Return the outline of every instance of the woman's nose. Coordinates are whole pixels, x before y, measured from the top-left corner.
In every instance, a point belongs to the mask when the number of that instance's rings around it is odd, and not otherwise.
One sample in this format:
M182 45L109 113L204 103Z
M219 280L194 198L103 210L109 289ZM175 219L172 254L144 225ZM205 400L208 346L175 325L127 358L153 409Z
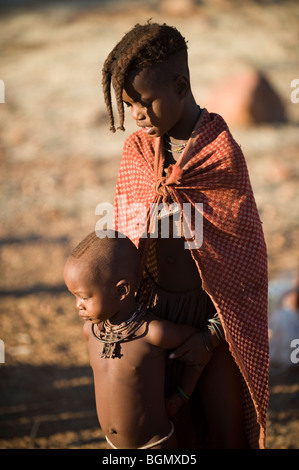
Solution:
M132 116L134 120L140 120L144 119L145 116L144 109L142 106L135 104L133 105L132 106Z

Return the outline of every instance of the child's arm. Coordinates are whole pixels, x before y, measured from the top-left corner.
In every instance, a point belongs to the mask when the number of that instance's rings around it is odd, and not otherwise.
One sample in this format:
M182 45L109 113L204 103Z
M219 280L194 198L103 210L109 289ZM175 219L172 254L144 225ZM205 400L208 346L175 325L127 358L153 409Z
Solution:
M167 320L154 319L149 324L149 328L147 337L150 343L163 349L168 350L172 350L178 347L188 339L192 337L199 342L201 338L201 334L197 328L184 324L176 324ZM186 362L180 383L177 384L177 388L171 396L166 399L166 409L169 416L175 415L184 403L188 402L189 398L194 390L203 369L204 368L193 365L188 365ZM207 352L205 348L201 352L202 356L206 356ZM209 358L205 357L203 361L208 362Z
M162 348L160 349L169 350L174 349L178 347L194 334L198 333L199 330L192 326L185 324L178 324L171 322L167 320L163 320L151 315L149 325L147 336L147 341L155 346Z
M179 409L182 405L188 401L195 388L199 378L205 366L210 361L212 350L218 344L213 341L209 344L212 349L207 350L203 337L203 333L194 327L184 324L177 324L163 320L157 319L150 322L148 337L149 341L153 344L164 349L176 349L188 340L193 346L192 348L197 356L196 360L188 364L186 359L183 375L179 384L177 384L177 388L171 397L166 400L166 406L169 416L173 416ZM180 359L184 360L184 356ZM173 356L170 353L170 358Z
M209 348L207 345L204 332L192 326L184 324L178 324L165 320L158 319L153 316L154 319L150 321L147 338L150 343L165 350L173 350L169 356L170 359L179 359L184 361L189 365L201 372L209 361L213 350L219 344L217 339L213 335L209 337Z
M201 370L195 369L193 366L185 365L180 383L176 384L176 389L172 395L166 399L166 408L167 412L170 417L175 415L185 402L187 404L195 388L199 378L201 374Z

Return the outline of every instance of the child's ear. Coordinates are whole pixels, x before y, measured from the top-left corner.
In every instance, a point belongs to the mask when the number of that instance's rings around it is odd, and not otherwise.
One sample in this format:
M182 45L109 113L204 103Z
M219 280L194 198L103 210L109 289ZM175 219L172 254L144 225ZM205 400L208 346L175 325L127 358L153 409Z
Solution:
M130 286L129 282L124 279L124 280L119 281L116 285L117 293L118 300L123 300L127 297L130 292Z
M190 90L190 86L189 79L184 75L180 75L176 77L175 82L175 88L180 98L181 98L185 97Z

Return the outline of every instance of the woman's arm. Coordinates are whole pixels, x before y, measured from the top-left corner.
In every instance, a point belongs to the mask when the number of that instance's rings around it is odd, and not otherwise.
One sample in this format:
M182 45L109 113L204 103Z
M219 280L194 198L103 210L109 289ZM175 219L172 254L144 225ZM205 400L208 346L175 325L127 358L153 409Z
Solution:
M183 360L191 365L202 368L203 362L206 364L208 362L213 351L217 346L225 341L225 337L222 325L218 314L216 313L213 318L209 318L206 327L199 331L200 335L195 338L191 337L174 351L170 355L170 359L179 359ZM209 353L208 357L205 353Z
M177 359L185 361L185 365L183 375L173 395L166 400L166 408L169 416L174 416L184 403L188 401L195 388L202 371L209 361L212 355L213 350L219 343L219 338L213 328L209 329L200 330L188 325L182 324L177 324L167 321L158 319L154 319L150 323L148 338L151 343L163 349L173 350L168 357L171 359Z
M185 365L182 376L179 383L176 384L176 388L170 397L166 397L166 410L169 417L174 416L185 403L188 403L191 396L195 388L199 378L202 372L191 366Z
M213 330L211 331L207 330L198 332L191 337L168 356L172 359L180 359L185 361L185 366L183 370L183 374L180 380L180 383L176 384L176 389L172 395L166 399L166 409L169 417L174 416L184 404L188 402L205 367L208 363L212 355L213 350L219 344L219 340Z
M172 350L169 356L170 359L177 359L185 361L189 365L196 369L201 371L209 361L213 350L219 343L219 341L214 331L209 329L201 330L189 325L183 324L177 324L166 320L162 320L155 317L150 321L147 338L150 343L165 350Z

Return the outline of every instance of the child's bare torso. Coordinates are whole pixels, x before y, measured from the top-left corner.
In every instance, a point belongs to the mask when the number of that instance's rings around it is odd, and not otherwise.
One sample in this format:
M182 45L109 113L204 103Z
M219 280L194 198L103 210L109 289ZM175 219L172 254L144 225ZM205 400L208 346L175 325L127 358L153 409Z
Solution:
M91 326L89 322L83 327L88 335L88 345L90 360L94 375L96 403L99 422L104 433L117 448L138 448L161 439L170 432L170 422L165 410L164 387L165 363L165 351L149 343L150 321L146 321L135 334L133 339L120 343L120 357L108 358L101 358L103 344L95 338L91 331Z

